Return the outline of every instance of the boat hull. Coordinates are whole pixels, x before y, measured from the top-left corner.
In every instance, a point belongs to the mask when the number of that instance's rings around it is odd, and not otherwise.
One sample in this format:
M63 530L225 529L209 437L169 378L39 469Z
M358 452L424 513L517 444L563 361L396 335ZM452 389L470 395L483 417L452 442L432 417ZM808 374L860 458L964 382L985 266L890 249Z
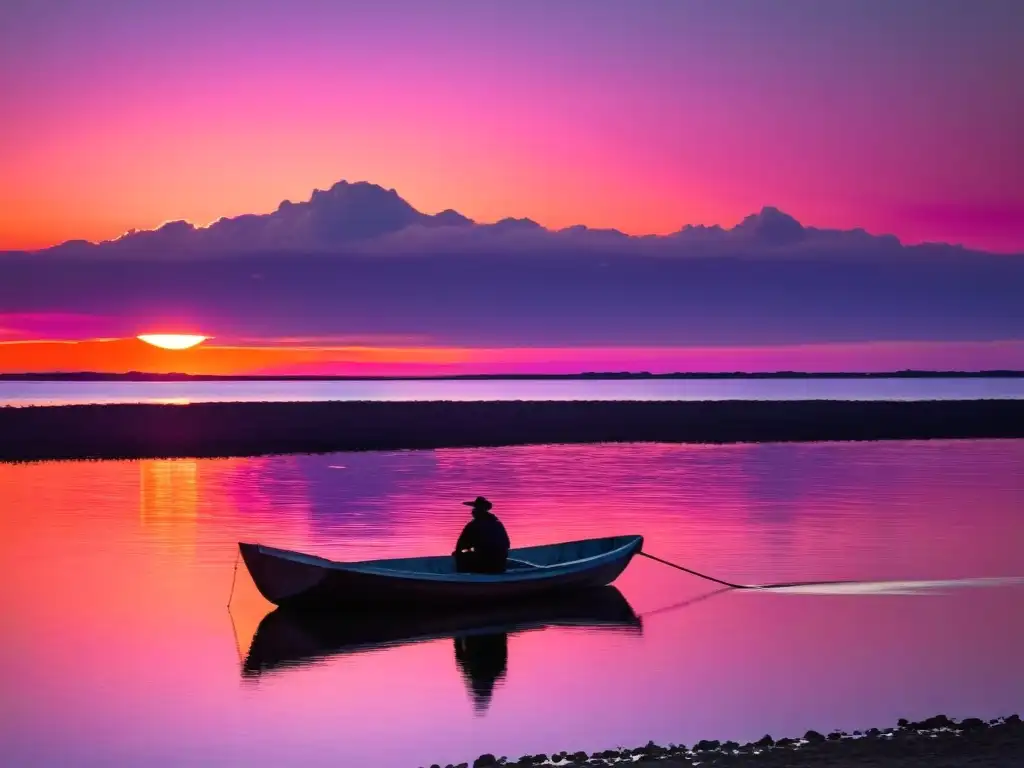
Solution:
M554 545L550 547L575 547L581 552L607 545L608 551L576 560L495 575L463 574L442 571L446 558L427 558L405 561L369 561L361 563L341 563L253 544L240 543L241 555L258 589L267 600L281 607L459 604L523 600L609 585L619 576L642 546L643 540L639 535ZM392 565L403 562L427 564L438 572L417 572ZM513 559L520 552L534 557L548 548L538 547L509 552Z

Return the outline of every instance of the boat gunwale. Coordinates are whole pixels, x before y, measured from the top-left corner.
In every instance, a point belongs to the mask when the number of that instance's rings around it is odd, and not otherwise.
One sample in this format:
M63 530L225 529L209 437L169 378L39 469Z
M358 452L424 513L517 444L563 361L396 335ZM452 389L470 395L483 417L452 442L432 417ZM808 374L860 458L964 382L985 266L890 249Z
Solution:
M260 555L290 561L301 565L401 580L458 583L508 583L543 580L565 574L589 569L605 562L612 562L625 556L627 550L634 549L633 555L642 548L643 536L638 534L629 534L570 541L553 544L518 548L519 551L544 547L552 547L618 539L626 539L625 543L609 551L587 557L550 565L539 565L530 569L507 571L501 574L449 573L438 573L423 571L401 570L384 567L373 567L374 563L435 558L442 559L446 556L427 556L423 558L398 558L348 562L331 560L319 556L257 544L247 544L256 549ZM510 557L517 551L510 550Z

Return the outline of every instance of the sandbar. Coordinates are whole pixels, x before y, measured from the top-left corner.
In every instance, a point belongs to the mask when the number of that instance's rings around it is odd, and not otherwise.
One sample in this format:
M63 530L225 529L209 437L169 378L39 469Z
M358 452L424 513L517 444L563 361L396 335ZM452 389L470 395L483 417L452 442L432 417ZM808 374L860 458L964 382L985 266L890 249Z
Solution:
M940 401L646 401L234 402L159 404L68 405L0 408L0 461L250 456L295 453L483 447L541 444L579 444L631 442L708 443L940 439L1024 438L1024 399Z

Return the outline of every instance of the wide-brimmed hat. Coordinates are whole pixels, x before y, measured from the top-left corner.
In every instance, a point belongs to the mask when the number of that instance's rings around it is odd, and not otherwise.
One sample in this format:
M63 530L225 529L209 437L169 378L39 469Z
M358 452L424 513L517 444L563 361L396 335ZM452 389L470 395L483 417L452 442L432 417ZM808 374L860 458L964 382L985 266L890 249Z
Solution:
M489 511L494 505L487 499L479 495L475 500L471 501L461 502L465 505L473 508L474 509L480 509L484 511Z

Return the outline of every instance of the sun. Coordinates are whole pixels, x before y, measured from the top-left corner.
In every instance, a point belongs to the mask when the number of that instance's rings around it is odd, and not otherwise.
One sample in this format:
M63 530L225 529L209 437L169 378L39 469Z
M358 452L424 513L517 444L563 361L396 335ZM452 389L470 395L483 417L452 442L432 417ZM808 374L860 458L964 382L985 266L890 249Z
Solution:
M163 349L172 350L182 350L191 348L205 341L208 337L200 335L164 334L143 334L136 337L146 343Z

